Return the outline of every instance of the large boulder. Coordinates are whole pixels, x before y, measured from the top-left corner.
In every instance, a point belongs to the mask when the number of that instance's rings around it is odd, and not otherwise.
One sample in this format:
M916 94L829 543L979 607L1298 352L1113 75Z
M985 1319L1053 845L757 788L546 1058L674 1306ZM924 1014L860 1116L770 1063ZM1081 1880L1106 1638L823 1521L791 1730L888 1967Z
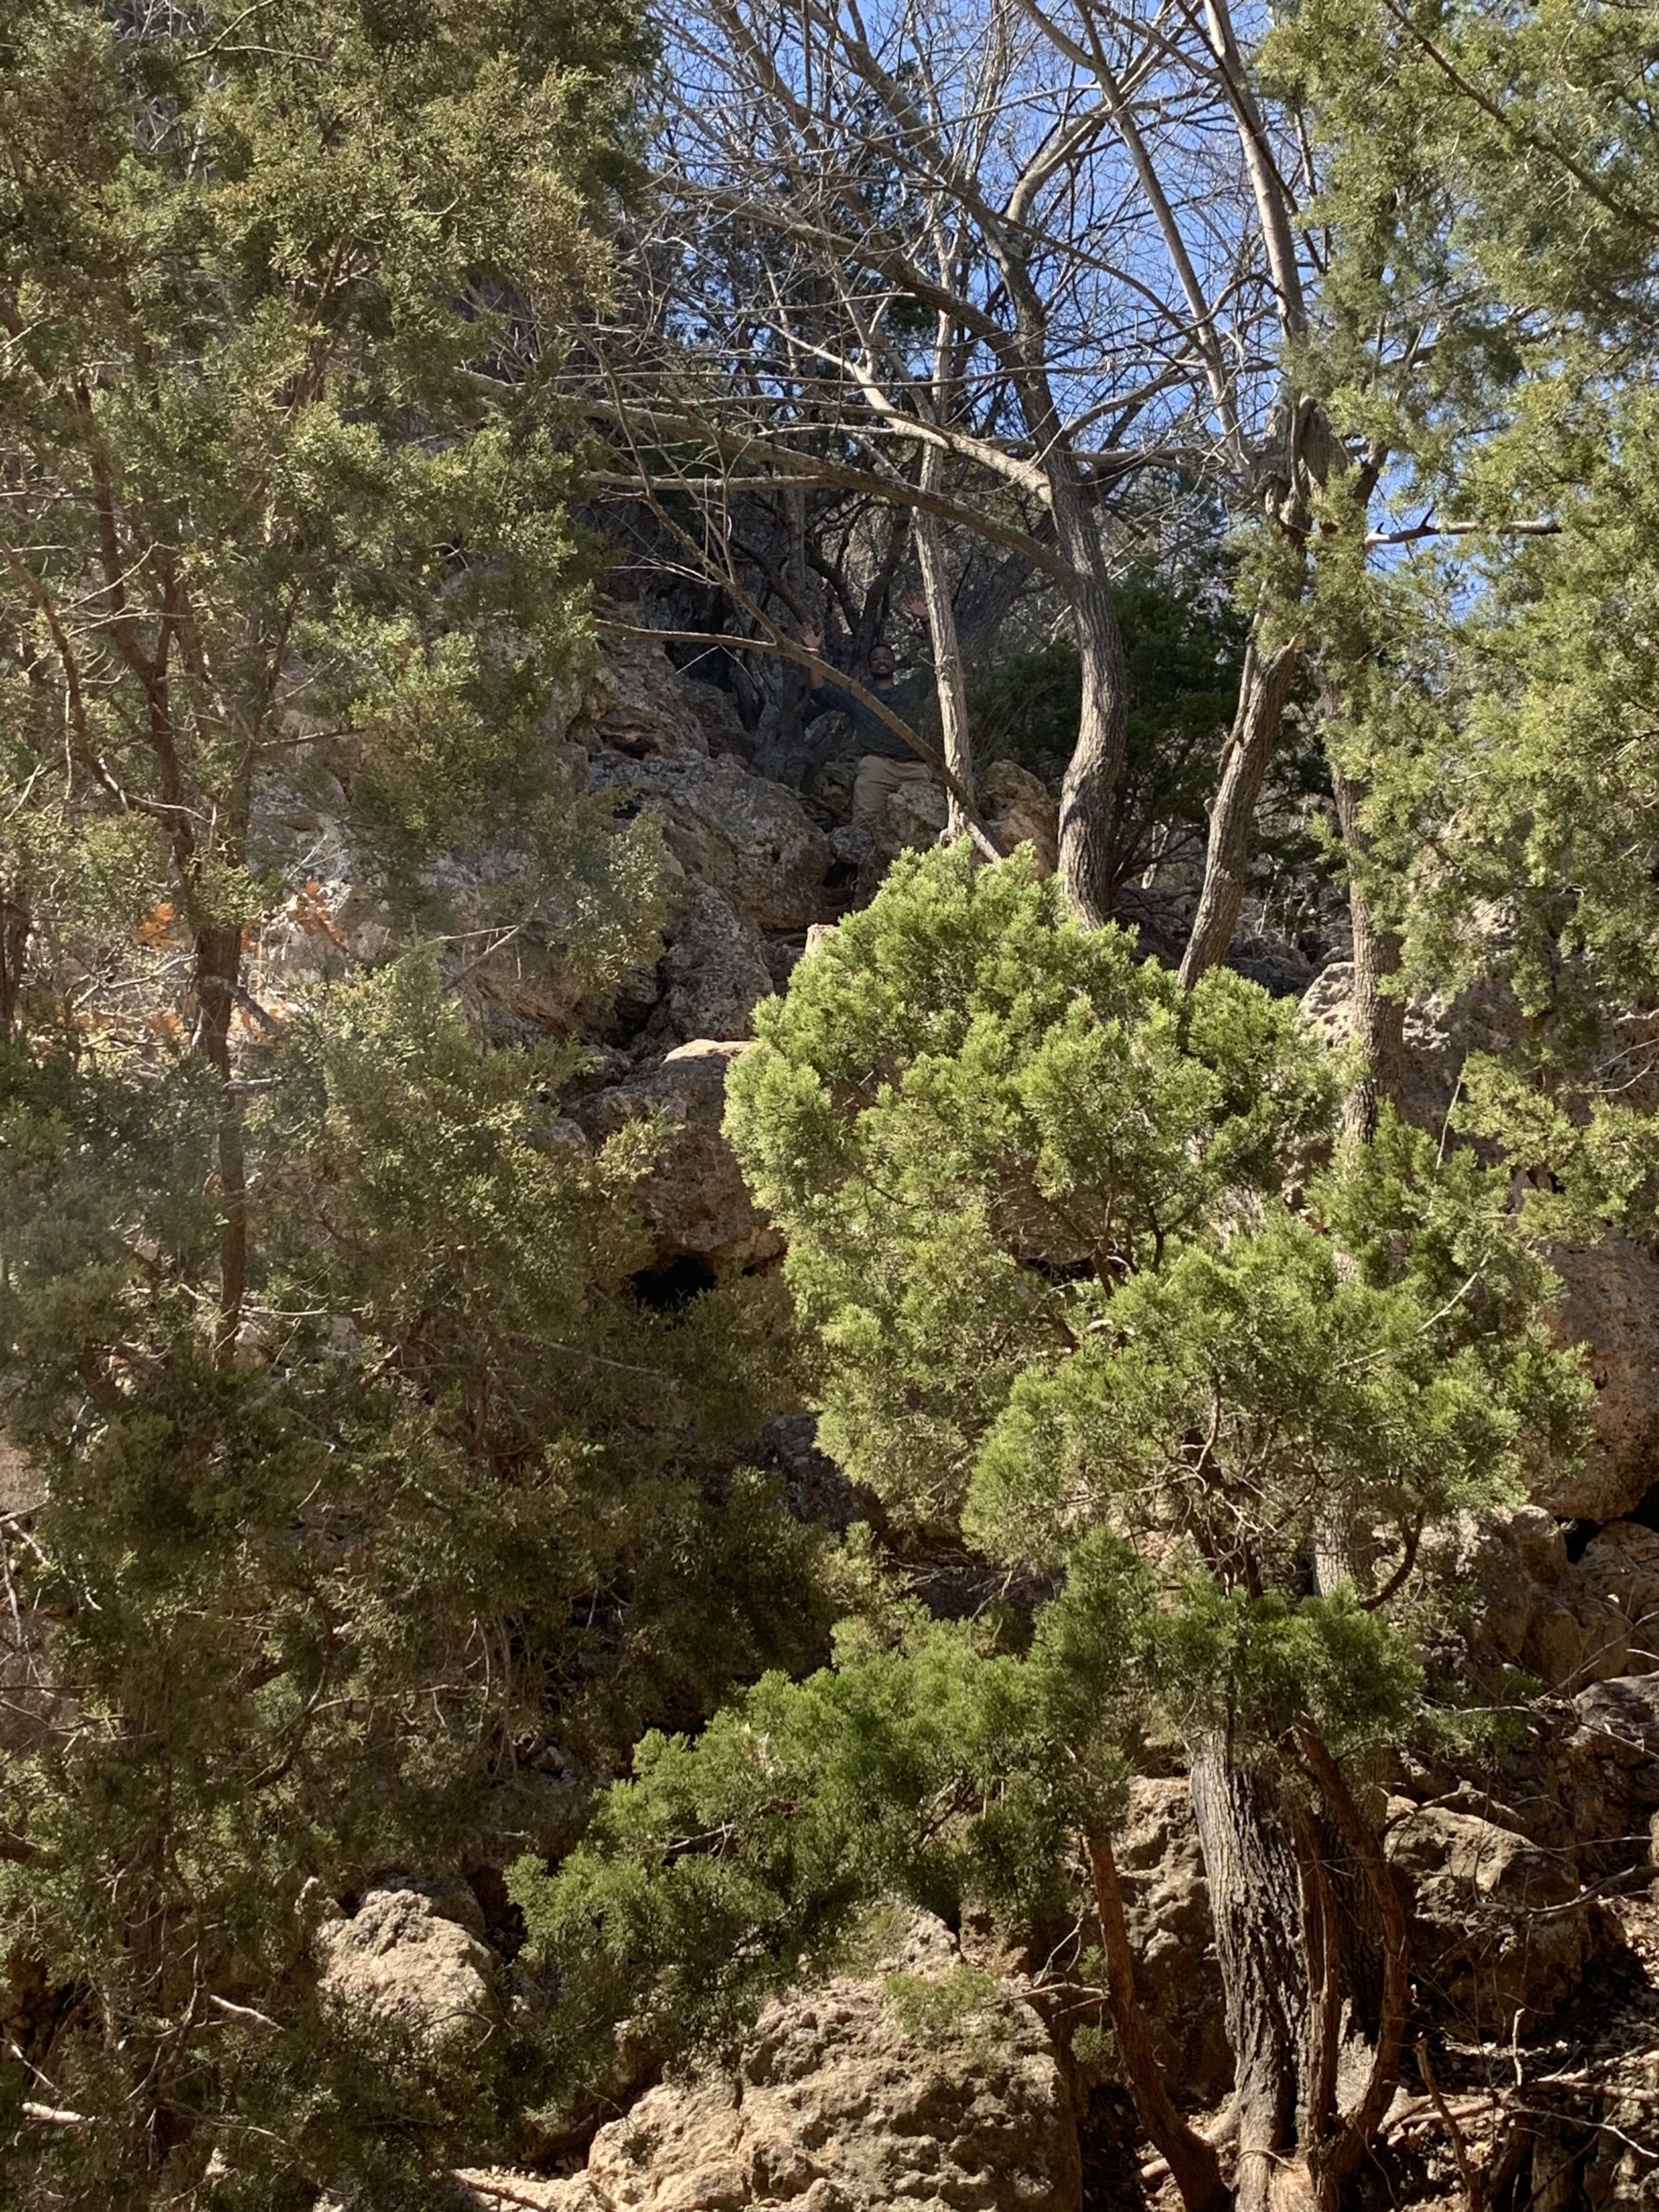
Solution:
M766 2008L733 2071L655 2087L595 2136L583 2174L553 2183L495 2172L462 2175L481 2212L540 2205L548 2212L747 2212L785 2206L805 2212L1071 2212L1080 2195L1079 2144L1061 2069L1044 2023L1014 1986L964 1966L954 1940L939 1921L922 1915L884 1971L846 1976Z
M685 684L662 647L647 640L611 634L588 672L580 702L569 722L568 735L592 752L608 750L635 759L708 757L710 746L705 726ZM710 687L697 685L699 695Z
M349 2010L394 2022L416 2037L436 2044L473 2032L486 2032L493 2015L492 1954L482 1940L483 1918L470 1890L459 1881L377 1886L365 1894L354 1915L323 1922L315 1938L322 1966L320 1989Z
M571 1104L570 1117L596 1144L641 1118L655 1118L664 1128L665 1142L658 1165L635 1194L660 1261L690 1256L719 1271L746 1267L776 1256L782 1241L753 1203L722 1129L726 1071L746 1048L740 1042L702 1038L677 1048L648 1073Z
M1508 986L1494 983L1474 988L1454 1001L1409 1002L1405 1017L1405 1065L1401 1109L1406 1119L1425 1128L1440 1128L1454 1102L1465 1060L1472 1054L1502 1054L1516 1041L1524 1018ZM1334 1044L1346 1043L1352 1035L1353 963L1339 960L1327 965L1302 995L1302 1017Z
M1482 2035L1510 2035L1518 2013L1527 2021L1546 2017L1576 1994L1604 1936L1598 1909L1583 1893L1570 1853L1544 1849L1523 1833L1472 1812L1395 1800L1384 1839L1388 1860L1406 1882L1412 1898L1413 1966L1425 1995Z
M738 915L726 896L704 884L687 882L678 897L666 928L664 952L657 963L654 981L659 995L641 1036L643 1046L659 1049L702 1038L740 1038L747 1036L754 1008L775 989L767 945L756 925Z
M1659 1261L1631 1238L1612 1233L1589 1249L1555 1248L1550 1256L1565 1289L1553 1324L1560 1341L1583 1344L1596 1395L1593 1412L1596 1443L1581 1470L1540 1492L1540 1501L1559 1516L1607 1522L1631 1512L1659 1477Z
M1540 1506L1458 1515L1425 1540L1420 1559L1459 1618L1472 1654L1487 1664L1519 1665L1551 1689L1572 1692L1602 1677L1623 1674L1638 1667L1632 1622L1646 1614L1640 1579L1618 1540L1595 1546L1576 1564L1570 1557L1559 1522Z
M593 789L632 789L641 805L660 813L666 842L690 878L721 894L736 915L768 935L798 935L821 915L824 903L824 879L832 859L828 842L793 793L745 769L736 759L690 757L629 759L607 750L591 762L589 780Z
M1005 852L1011 853L1024 842L1032 845L1040 874L1051 875L1058 864L1058 808L1048 789L1034 773L1012 762L998 759L978 776L978 794L987 829Z

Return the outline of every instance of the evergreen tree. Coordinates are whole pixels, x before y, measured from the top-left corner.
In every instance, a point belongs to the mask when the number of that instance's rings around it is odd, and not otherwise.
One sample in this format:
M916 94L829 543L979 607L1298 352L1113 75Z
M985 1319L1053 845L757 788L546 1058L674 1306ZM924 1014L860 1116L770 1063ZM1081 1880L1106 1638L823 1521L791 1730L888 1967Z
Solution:
M588 1154L558 1115L575 1048L489 1048L449 997L440 852L495 844L491 881L536 927L555 1002L605 987L655 943L660 854L562 770L543 719L581 644L586 560L561 507L573 465L545 383L573 289L603 280L599 232L637 40L627 12L496 0L102 8L86 0L25 0L0 26L0 1424L45 1486L45 1504L4 1525L10 1605L37 1669L14 1703L0 1786L0 1951L11 1960L0 2084L0 2197L16 2206L409 2204L441 2198L445 2163L506 2142L531 2090L514 2032L431 2041L333 2008L318 1989L317 1918L381 1870L462 1866L491 1828L532 1833L538 1784L611 1771L649 1720L692 1724L736 1679L809 1661L820 1638L811 1542L738 1458L776 1376L776 1301L744 1284L667 1316L641 1309L629 1284L648 1257L628 1198L654 1141L641 1130ZM250 965L263 930L297 889L283 822L297 805L331 811L390 933L378 970L262 1005Z
M1148 1736L1183 1745L1207 1869L1237 2076L1240 2203L1261 2206L1288 2170L1322 2206L1334 2204L1392 2097L1408 1998L1402 1913L1364 1808L1363 1754L1427 1723L1434 1703L1418 1642L1435 1595L1417 1566L1425 1536L1452 1516L1516 1498L1528 1463L1576 1449L1584 1385L1544 1331L1545 1271L1516 1237L1504 1182L1387 1122L1378 1145L1310 1175L1335 1115L1335 1071L1285 1006L1224 970L1186 993L1118 932L1077 930L1021 858L981 873L957 852L900 864L871 909L848 921L758 1019L762 1042L732 1073L728 1127L757 1193L789 1233L788 1279L814 1344L824 1440L896 1513L963 1531L995 1558L1054 1576L1060 1594L1000 1653L901 1620L895 1652L844 1644L841 1670L799 1688L769 1682L696 1744L650 1741L583 1854L549 1885L520 1874L532 1931L551 1953L589 1958L574 1983L586 1998L631 1968L653 2018L738 2000L775 1958L809 1956L854 1894L1036 1896L1076 1838L1096 1887L1113 2021L1144 2122L1194 2207L1224 2200L1215 2152L1177 2114L1148 2057L1111 1858L1114 1783ZM736 1963L699 1984L681 1963L699 1914ZM1369 2045L1362 2091L1338 2112L1337 2064L1345 2033ZM1365 1910L1340 1902L1329 1863L1346 1862ZM1367 1921L1381 1996L1368 1997Z
M1372 349L1321 364L1336 416L1396 453L1402 540L1430 547L1389 578L1334 577L1328 596L1340 607L1368 599L1377 663L1337 750L1365 787L1370 894L1401 932L1407 988L1448 994L1494 980L1513 992L1525 1020L1508 1066L1471 1065L1461 1116L1470 1133L1505 1141L1557 1230L1611 1216L1641 1235L1655 1231L1659 1126L1648 1114L1659 912L1652 863L1659 817L1650 735L1659 691L1652 642L1659 552L1652 490L1659 152L1647 90L1659 49L1650 24L1620 5L1492 7L1471 0L1425 14L1353 0L1310 0L1274 33L1272 65L1306 106L1328 154L1332 289Z

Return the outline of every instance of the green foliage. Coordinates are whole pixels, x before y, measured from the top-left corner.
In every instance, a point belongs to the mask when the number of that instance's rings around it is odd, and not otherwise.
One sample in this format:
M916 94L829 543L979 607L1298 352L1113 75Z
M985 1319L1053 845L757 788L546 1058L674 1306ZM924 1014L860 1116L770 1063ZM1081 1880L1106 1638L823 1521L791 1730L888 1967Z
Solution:
M1650 1060L1659 914L1651 863L1659 823L1651 769L1656 537L1652 486L1655 243L1659 237L1659 153L1648 88L1658 49L1650 24L1619 4L1495 6L1468 0L1425 14L1356 0L1308 0L1274 32L1268 55L1283 88L1310 108L1328 179L1320 213L1335 240L1327 289L1349 339L1308 364L1344 428L1389 451L1397 508L1470 533L1390 580L1376 673L1338 750L1366 790L1367 895L1402 933L1407 985L1420 992L1498 986L1526 1018L1513 1053L1525 1083L1486 1070L1465 1123L1540 1180L1571 1147L1544 1127L1554 1111L1599 1131L1578 1153L1578 1228L1592 1209L1650 1236L1658 1225L1633 1159L1652 1146L1633 1121Z
M999 2035L1000 2013L1005 2017L1008 2002L1005 1984L995 1975L983 1969L961 1964L944 1976L932 1978L899 1972L889 1974L883 1981L883 1994L906 2034L926 2048L940 2048L967 2042L989 2057L1006 2038Z
M53 945L77 893L107 881L112 931L163 899L192 931L251 924L285 895L279 817L298 795L336 807L407 900L430 854L513 824L518 871L499 892L520 912L563 884L568 910L551 920L566 956L614 973L639 954L641 854L550 759L538 720L580 639L585 559L561 508L572 465L545 394L561 307L603 271L591 217L611 172L632 28L626 9L564 12L515 0L391 11L323 0L228 9L213 0L117 21L87 0L27 0L0 33L0 120L11 155L0 192L0 432L9 483L0 597L5 775L25 797L0 835L0 889Z
M895 1510L953 1526L1003 1560L1049 1570L1060 1591L1006 1647L867 1595L831 1668L796 1686L769 1678L695 1740L651 1738L600 1806L583 1849L551 1877L527 1862L514 1875L535 1948L562 1972L564 2064L625 2015L665 2051L732 2035L780 1981L834 1960L856 1914L885 1894L951 1911L972 1898L1030 1927L1052 1905L1079 1831L1100 1834L1114 1816L1127 1758L1148 1734L1293 1778L1303 1731L1345 1753L1417 1729L1427 1693L1417 1642L1433 1597L1415 1565L1425 1537L1460 1514L1515 1498L1529 1462L1577 1449L1588 1387L1544 1327L1549 1275L1517 1235L1504 1180L1398 1126L1283 1196L1332 1128L1337 1073L1286 1009L1224 970L1183 999L1121 932L1078 930L1022 857L982 870L960 848L901 861L875 902L799 965L731 1080L728 1129L756 1189L789 1235L789 1284L816 1340L823 1433Z
M759 1045L733 1070L727 1126L758 1196L790 1233L789 1282L837 1380L823 1408L828 1445L905 1511L949 1514L960 1504L973 1450L1026 1365L1085 1334L1123 1276L1213 1231L1216 1218L1245 1194L1274 1188L1302 1143L1324 1135L1334 1097L1333 1073L1287 1008L1224 970L1184 998L1167 972L1135 958L1133 937L1114 930L1085 933L1060 919L1058 893L1021 860L980 876L962 855L901 860L873 907L851 918L758 1018Z
M312 1899L349 1891L378 1866L452 1864L491 1817L511 1824L517 1776L613 1765L649 1719L695 1722L735 1678L810 1660L824 1631L813 1595L814 1547L763 1477L739 1472L718 1507L686 1479L701 1457L729 1448L772 1369L776 1326L752 1285L702 1299L675 1318L639 1310L626 1284L643 1250L625 1200L649 1150L630 1132L592 1158L552 1138L561 1055L482 1051L422 960L330 994L252 1066L264 1100L249 1136L271 1169L258 1187L248 1328L236 1363L216 1364L199 1338L216 1255L216 1208L202 1199L213 1119L188 1060L149 1087L80 1079L62 1060L12 1051L1 1086L6 1265L0 1320L12 1370L6 1425L46 1476L50 1496L12 1567L20 1595L48 1620L50 1677L74 1686L72 1712L50 1706L0 1782L0 1820L17 1854L0 1869L0 1925L46 1964L61 2011L40 2057L61 2105L95 2114L94 2128L49 2137L47 2168L177 2193L198 2186L216 2142L280 2202L376 2165L377 2113L407 2092L398 2136L410 2166L501 2126L514 2046L458 2056L447 2088L434 2059L380 2052L386 2095L361 2099L330 2070L369 2071L362 2026L320 2015L308 1990ZM277 2032L214 2013L206 1993L249 1996Z
M980 872L962 855L932 855L894 873L881 897L799 969L732 1079L728 1128L758 1192L790 1236L789 1283L818 1341L823 1430L854 1472L901 1511L951 1517L996 1557L1053 1569L1074 1566L1084 1539L1110 1538L1100 1603L1133 1624L1118 1654L1168 1726L1271 1744L1300 1711L1339 1741L1401 1724L1414 1700L1408 1652L1389 1647L1386 1600L1395 1570L1405 1582L1425 1529L1470 1507L1516 1496L1528 1456L1572 1455L1581 1420L1583 1381L1547 1343L1547 1273L1517 1236L1504 1180L1395 1125L1286 1201L1279 1192L1329 1127L1334 1073L1293 1015L1233 975L1212 974L1184 1000L1115 933L1076 931L1020 862Z
M46 1504L3 1532L14 1614L30 1638L0 1782L0 1942L29 1992L9 2027L0 2197L21 2207L437 2203L445 2164L507 2148L538 2063L516 2031L431 2044L319 1997L315 1922L379 1870L457 1866L498 1834L535 1832L537 1800L615 1770L647 1724L694 1725L736 1681L820 1658L827 1636L815 1540L742 1455L779 1390L783 1324L775 1285L740 1282L666 1316L642 1310L629 1279L649 1258L630 1198L654 1140L630 1131L591 1155L559 1119L573 1049L489 1049L444 988L463 963L445 940L454 854L475 861L468 929L522 935L556 1009L651 955L662 907L659 842L588 795L548 726L583 652L588 556L562 508L577 461L550 392L562 315L605 277L599 219L626 172L628 70L642 54L630 10L541 0L304 0L112 10L88 0L24 0L0 25L0 441L7 481L0 592L0 1422L46 1485ZM358 892L356 963L305 858L320 838ZM284 929L327 945L269 991L254 961ZM25 2100L81 2116L59 2124L21 2115Z
M1108 1816L1121 1786L1121 1769L1097 1726L1070 1735L1063 1758L1054 1751L1055 1700L1075 1719L1068 1665L1042 1645L1030 1663L981 1650L965 1626L918 1625L896 1648L848 1652L837 1665L797 1684L769 1675L695 1740L649 1735L635 1752L634 1779L605 1793L584 1844L553 1875L526 1859L511 1874L536 1955L560 1970L559 2050L568 2070L603 2047L602 2029L627 2015L630 2033L665 2053L719 2045L743 2029L762 1997L798 1974L843 1961L862 1913L891 1896L950 1914L971 1893L1027 1917L1050 1903L1078 1822ZM982 2002L976 1986L951 1993L972 2009Z

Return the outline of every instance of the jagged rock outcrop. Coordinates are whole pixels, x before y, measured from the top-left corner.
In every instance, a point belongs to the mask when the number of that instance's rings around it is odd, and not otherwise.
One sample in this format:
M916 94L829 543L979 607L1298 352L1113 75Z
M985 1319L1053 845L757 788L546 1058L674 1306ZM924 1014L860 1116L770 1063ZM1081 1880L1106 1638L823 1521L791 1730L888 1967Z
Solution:
M757 926L738 915L725 896L687 877L677 893L665 932L665 948L647 988L653 1004L640 1035L639 1049L663 1051L700 1038L740 1039L748 1036L753 1010L775 988L765 939Z
M802 932L822 915L824 878L832 858L827 840L791 791L752 774L733 758L686 757L631 759L602 751L590 763L590 786L597 790L627 786L641 805L660 811L668 847L693 880L721 894L738 916L769 935Z
M520 2175L473 2173L462 2176L481 2212L540 2205L548 2212L751 2212L782 2206L805 2212L1072 2212L1080 2188L1078 2142L1061 2069L1045 2026L1016 1987L964 1968L956 1942L938 1920L921 1915L896 1953L871 1974L843 1976L766 2008L732 2072L655 2087L595 2136L583 2174L550 2183Z
M1138 1961L1138 1987L1153 2034L1155 2051L1166 2076L1186 2097L1202 2106L1220 2098L1231 2082L1232 2060L1225 2039L1206 1874L1185 1778L1137 1777L1131 1781L1125 1823L1114 1847L1124 1897L1126 1920Z
M566 724L568 738L592 753L608 751L635 759L708 756L711 749L707 725L699 708L710 686L697 684L695 695L673 667L662 647L642 638L631 638L614 633L606 637L604 653L591 665L579 701Z
M1539 1506L1511 1511L1461 1515L1425 1543L1425 1563L1460 1612L1474 1652L1488 1663L1518 1665L1552 1689L1571 1693L1604 1678L1638 1672L1651 1664L1656 1607L1659 1607L1659 1538L1633 1522L1614 1522L1575 1561L1570 1555L1559 1521Z
M645 1117L659 1122L665 1139L657 1168L638 1188L635 1196L660 1261L691 1256L718 1272L750 1266L778 1255L782 1242L751 1200L721 1127L726 1071L745 1048L742 1042L702 1038L678 1047L641 1075L571 1105L570 1117L596 1143Z
M1540 1502L1561 1516L1607 1522L1630 1512L1659 1477L1659 1260L1629 1237L1612 1233L1588 1250L1557 1246L1550 1256L1564 1287L1555 1323L1562 1341L1583 1343L1596 1393L1594 1413L1597 1445L1581 1471L1540 1492Z

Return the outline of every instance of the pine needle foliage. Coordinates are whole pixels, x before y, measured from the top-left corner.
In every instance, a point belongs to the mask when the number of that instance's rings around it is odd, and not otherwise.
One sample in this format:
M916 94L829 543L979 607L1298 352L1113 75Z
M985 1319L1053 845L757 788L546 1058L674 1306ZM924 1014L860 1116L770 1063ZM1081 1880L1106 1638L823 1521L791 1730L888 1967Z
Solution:
M333 2002L319 1982L318 1921L380 1874L480 1865L618 1761L649 1723L694 1725L734 1683L822 1650L815 1545L742 1453L777 1388L781 1320L768 1285L740 1283L668 1316L644 1310L629 1281L650 1258L630 1196L656 1140L635 1130L591 1152L560 1117L575 1050L491 1047L459 1009L443 854L481 854L507 921L532 915L555 1004L611 982L657 945L662 854L562 766L550 718L583 652L588 562L562 507L576 462L547 385L572 301L605 281L604 210L625 179L629 70L643 52L629 11L520 0L196 0L137 6L22 0L0 35L0 1430L41 1494L3 1522L11 1692L0 1778L0 2198L26 2212L70 2208L398 2206L448 2202L447 2166L511 2148L532 2058L510 2018L440 2039ZM252 960L279 908L306 899L293 822L326 823L374 927L336 963L351 979L264 990Z
M1109 1833L1122 1771L1152 1737L1258 1779L1271 1820L1292 1819L1309 1742L1340 1759L1422 1726L1432 1697L1418 1641L1435 1595L1416 1564L1426 1534L1460 1515L1517 1498L1530 1466L1578 1449L1586 1384L1546 1332L1548 1273L1516 1233L1504 1180L1389 1121L1374 1146L1328 1158L1341 1071L1284 1004L1224 970L1185 995L1118 930L1080 931L1023 857L983 870L962 849L901 860L869 910L848 919L758 1018L759 1044L732 1072L727 1127L757 1191L789 1234L788 1281L814 1345L822 1433L895 1514L966 1534L993 1557L1054 1578L1028 1638L896 1619L844 1632L839 1668L797 1688L769 1682L695 1741L653 1740L605 1805L583 1854L551 1880L517 1875L533 1936L586 1992L643 2005L666 2033L726 2032L757 1986L811 1956L884 1886L948 1911L974 1895L1030 1916L1083 1833ZM682 1979L674 1963L702 1916L731 1967Z

